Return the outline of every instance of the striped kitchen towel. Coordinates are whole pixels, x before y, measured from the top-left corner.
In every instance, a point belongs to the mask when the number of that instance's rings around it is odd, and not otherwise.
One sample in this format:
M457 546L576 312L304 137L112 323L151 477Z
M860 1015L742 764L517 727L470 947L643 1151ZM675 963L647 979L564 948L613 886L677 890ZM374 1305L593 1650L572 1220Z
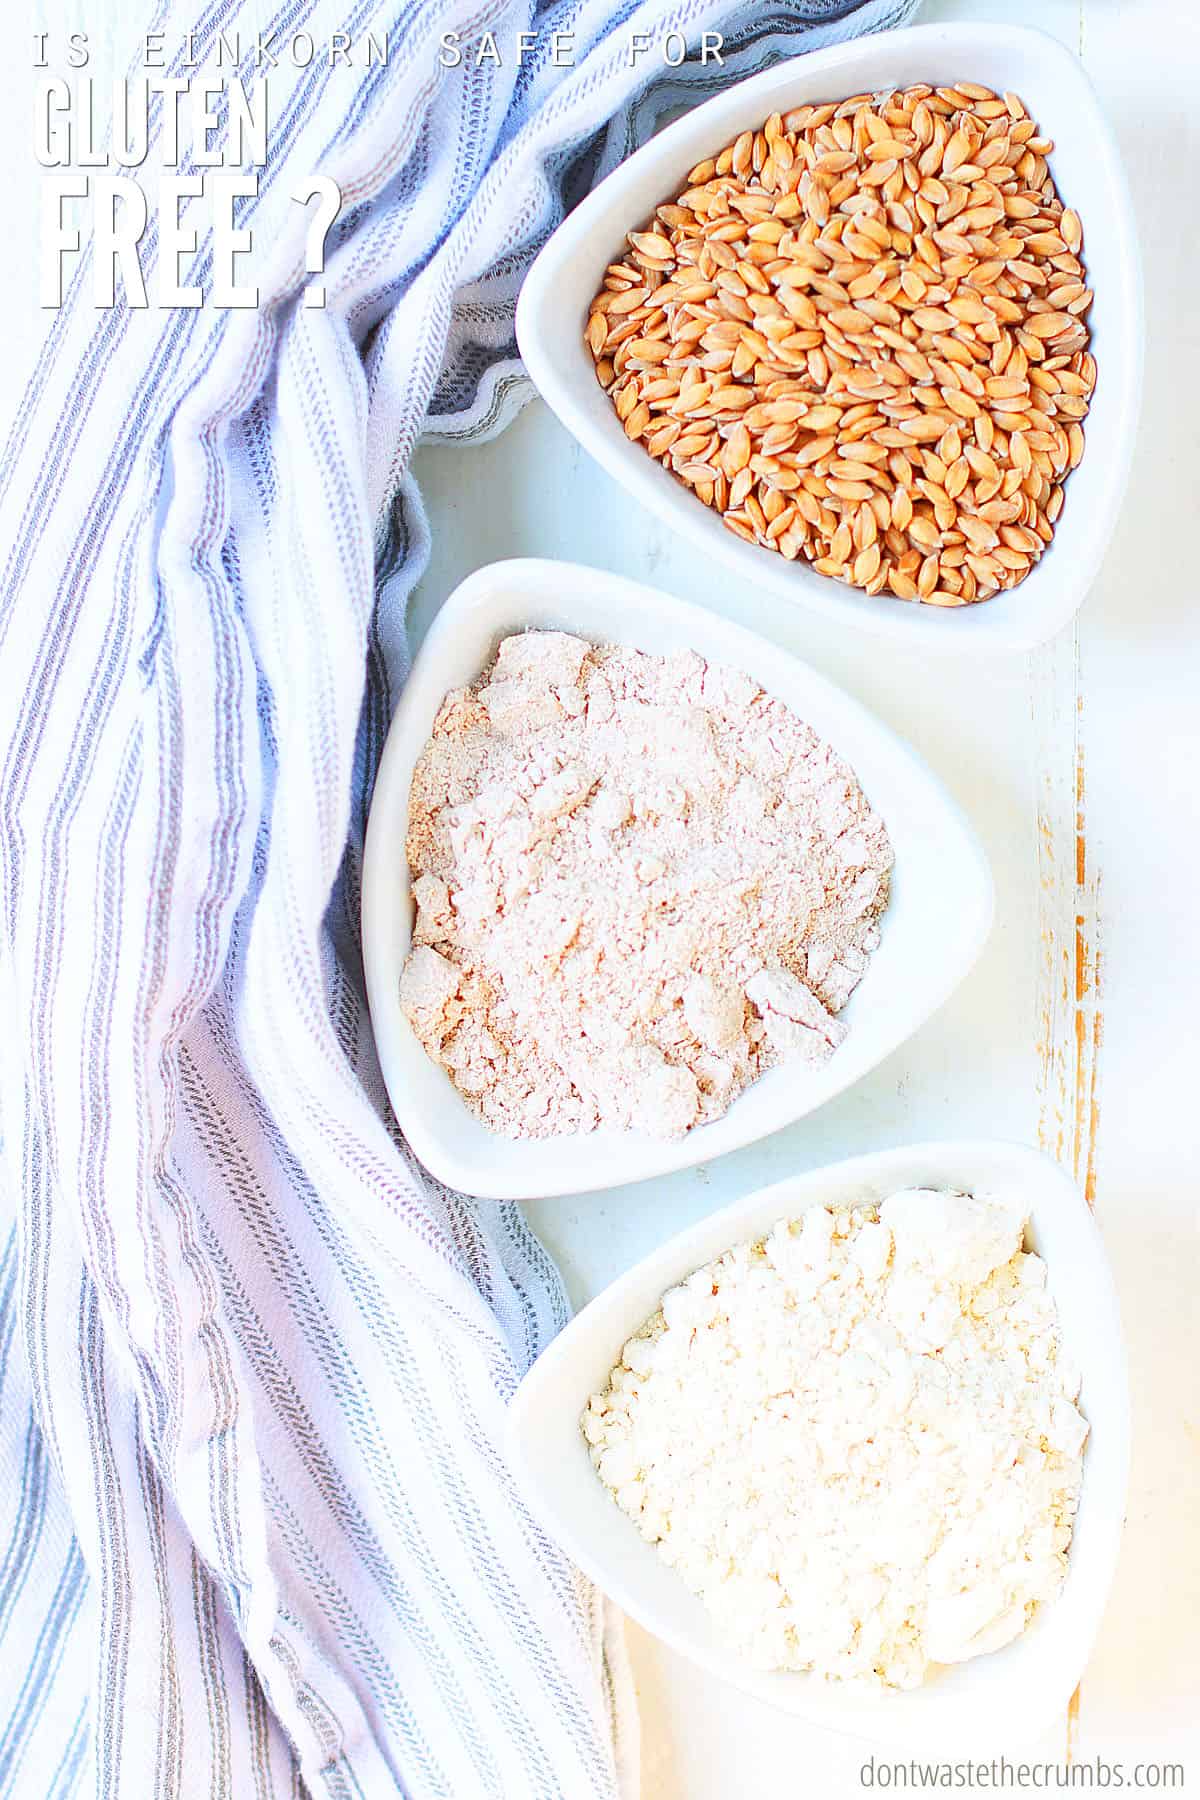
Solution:
M636 1727L617 1623L530 1519L500 1452L503 1409L518 1377L567 1315L559 1278L516 1210L448 1194L414 1165L389 1116L372 1050L356 944L364 813L391 705L405 672L404 605L426 557L426 524L407 467L422 433L466 439L494 431L525 394L512 337L513 296L534 251L571 201L676 106L786 53L901 18L907 0L746 0L280 0L179 0L157 10L169 77L216 58L220 33L252 81L257 34L278 46L307 33L318 54L271 72L271 150L253 203L255 310L95 309L86 263L52 322L0 466L0 998L0 1794L261 1799L291 1794L576 1800L636 1785ZM318 168L336 177L345 201L329 245L326 309L303 309L306 217L288 190ZM724 67L628 60L629 34L724 32ZM388 61L329 60L332 33L388 35ZM492 31L500 58L438 67L445 32L468 44ZM574 67L552 66L550 31L573 33ZM189 278L204 281L212 246L203 235ZM153 206L141 258L152 271L157 251ZM517 32L536 32L534 53L518 61Z

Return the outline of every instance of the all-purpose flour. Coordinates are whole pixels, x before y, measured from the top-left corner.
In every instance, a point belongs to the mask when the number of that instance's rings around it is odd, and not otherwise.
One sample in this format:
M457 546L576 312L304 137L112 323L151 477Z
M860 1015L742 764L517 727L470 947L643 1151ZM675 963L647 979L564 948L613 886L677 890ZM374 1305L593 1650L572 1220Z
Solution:
M1080 1377L1064 1355L1043 1261L1022 1251L1022 1211L977 1196L913 1189L849 1211L816 1206L756 1243L738 1246L663 1296L661 1309L627 1345L605 1391L592 1397L581 1423L598 1471L622 1508L712 1611L724 1642L757 1666L915 1686L931 1664L959 1661L1007 1644L1061 1588L1079 1492L1087 1424L1076 1405Z
M721 1114L747 1083L778 1061L822 1061L846 1034L838 1016L877 945L892 856L887 834L850 770L805 723L748 677L687 652L662 658L549 630L506 638L491 668L476 684L448 694L413 776L407 849L417 906L413 945L402 979L401 1004L422 1042L489 1126L510 1136L543 1136L613 1125L672 1137Z

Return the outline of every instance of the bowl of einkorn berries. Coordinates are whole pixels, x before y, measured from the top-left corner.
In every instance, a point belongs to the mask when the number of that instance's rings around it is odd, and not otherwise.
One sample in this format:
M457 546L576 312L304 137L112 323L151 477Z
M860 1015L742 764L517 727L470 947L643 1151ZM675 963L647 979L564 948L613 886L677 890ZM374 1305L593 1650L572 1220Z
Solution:
M543 397L588 452L637 499L744 579L822 616L934 648L1022 651L1052 636L1077 610L1103 556L1128 475L1142 377L1141 277L1131 204L1114 138L1076 58L1044 34L1004 25L930 24L812 52L732 86L661 132L604 180L552 235L525 281L516 318L521 354Z

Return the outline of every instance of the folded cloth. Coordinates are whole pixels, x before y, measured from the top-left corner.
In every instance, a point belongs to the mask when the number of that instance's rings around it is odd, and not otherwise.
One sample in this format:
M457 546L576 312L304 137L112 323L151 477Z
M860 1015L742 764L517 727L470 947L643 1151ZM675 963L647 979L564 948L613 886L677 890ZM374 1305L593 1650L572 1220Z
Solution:
M318 54L272 70L270 155L240 222L254 224L254 310L94 308L87 255L52 325L0 466L4 577L0 607L0 994L0 1179L0 1794L132 1796L431 1795L537 1800L611 1795L636 1785L636 1727L617 1623L529 1517L502 1460L501 1417L517 1378L567 1316L559 1279L515 1207L473 1203L440 1188L413 1163L389 1116L372 1049L356 945L360 852L367 800L392 702L405 673L404 602L423 565L428 534L407 466L422 432L464 439L494 430L525 394L512 337L512 304L524 268L569 202L676 107L781 55L902 17L904 0L784 0L741 8L723 1L293 0L264 35L276 48L307 32ZM169 76L212 62L222 32L251 80L260 8L185 0L158 9ZM302 307L307 219L289 189L317 168L339 181L344 208L328 243L325 310ZM724 67L629 60L629 36L724 31ZM324 50L336 31L388 37L388 61L330 60ZM500 59L438 67L443 32L473 44L492 31ZM199 205L200 249L182 278L205 280L212 248ZM552 66L551 31L573 33L574 67ZM158 251L153 222L141 243L148 271ZM522 63L517 32L537 33Z

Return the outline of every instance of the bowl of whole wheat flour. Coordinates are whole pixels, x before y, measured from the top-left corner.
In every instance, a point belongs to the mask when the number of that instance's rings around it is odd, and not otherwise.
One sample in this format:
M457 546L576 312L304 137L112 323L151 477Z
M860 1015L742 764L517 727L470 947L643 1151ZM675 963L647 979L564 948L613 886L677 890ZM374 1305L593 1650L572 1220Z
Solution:
M478 1197L523 1198L594 1190L691 1166L756 1140L806 1115L866 1073L915 1031L947 997L975 960L991 924L992 882L984 855L960 810L912 751L854 701L773 644L700 608L625 579L566 563L522 559L479 569L446 601L418 655L392 724L372 802L364 867L363 946L373 1028L392 1105L411 1148L438 1179ZM732 783L713 745L739 730L758 731L755 767L791 733L822 762L821 808L834 793L842 844L854 843L852 875L811 907L806 984L793 980L795 918L808 919L803 887L790 889L829 820L800 796L773 795L749 777ZM512 788L531 787L528 764L546 738L536 709L551 694L556 718L574 706L581 658L591 672L587 708L614 697L642 736L574 741L609 762L584 769L552 751L520 813L560 835L532 893L526 859L502 855ZM683 831L687 797L708 783L716 839L704 847L707 889L727 847L732 884L747 842L770 873L770 902L741 909L746 928L731 933L721 915L671 903L700 856ZM611 1040L622 1000L636 998L649 947L660 963L675 958L688 977L670 1014L631 1048ZM567 976L577 964L580 910L599 949L587 967L597 1000ZM664 681L697 687L689 706L656 705ZM650 803L639 784L647 767L656 773ZM635 849L609 856L612 833ZM724 765L741 755L736 734Z

